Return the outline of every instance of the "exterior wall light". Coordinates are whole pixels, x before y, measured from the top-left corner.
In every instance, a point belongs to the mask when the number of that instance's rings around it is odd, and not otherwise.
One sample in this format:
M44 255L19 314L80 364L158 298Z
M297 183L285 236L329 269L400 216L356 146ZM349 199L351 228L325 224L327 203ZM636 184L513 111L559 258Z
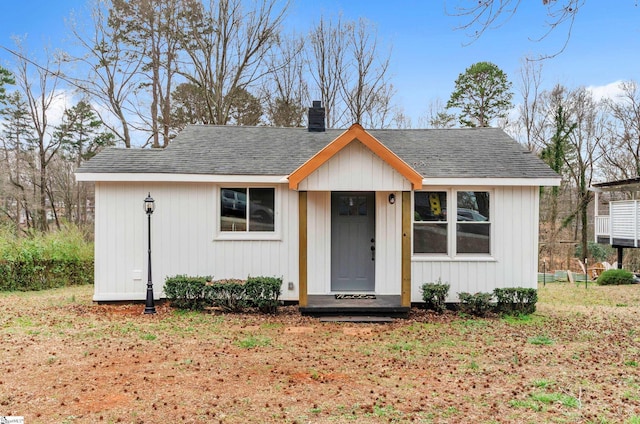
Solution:
M395 194L393 193L391 193L388 198L389 203L391 204L395 204L396 198Z

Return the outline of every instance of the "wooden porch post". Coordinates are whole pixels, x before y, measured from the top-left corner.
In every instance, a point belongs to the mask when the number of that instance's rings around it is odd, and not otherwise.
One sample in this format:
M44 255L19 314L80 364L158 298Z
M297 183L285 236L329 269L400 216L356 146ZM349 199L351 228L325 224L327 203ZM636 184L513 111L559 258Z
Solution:
M411 231L411 192L402 192L402 245L401 252L402 260L401 270L402 275L401 290L401 307L411 307L411 242L412 238Z
M307 292L307 191L300 191L299 194L299 307L306 307L308 303Z

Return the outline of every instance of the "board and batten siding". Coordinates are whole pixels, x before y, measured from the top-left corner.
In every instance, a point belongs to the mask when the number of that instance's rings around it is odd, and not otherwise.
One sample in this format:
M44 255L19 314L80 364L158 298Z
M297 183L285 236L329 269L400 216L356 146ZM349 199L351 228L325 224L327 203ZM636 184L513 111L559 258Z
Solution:
M420 289L423 283L436 282L440 279L444 283L450 283L450 288L447 302L458 302L458 292L492 292L495 288L518 287L537 288L539 192L538 187L504 186L491 189L492 212L491 223L491 257L466 256L461 255L444 258L412 256L412 302L422 302L422 296Z
M157 204L151 220L152 260L152 276L155 298L161 297L165 277L180 274L195 275L211 275L214 279L235 278L245 279L250 275L283 277L282 300L298 300L298 245L297 193L288 190L285 184L276 184L276 223L278 238L270 240L223 240L217 230L219 215L219 187L211 183L166 183L96 182L95 253L95 284L94 301L141 300L145 298L147 277L147 217L143 209L143 201L149 192ZM288 290L288 282L294 282L294 290Z
M375 293L381 295L399 295L401 290L401 221L402 215L401 192L378 192L375 197L375 244L376 248L375 277ZM307 245L308 267L307 286L309 295L322 295L332 293L331 288L331 192L309 191L307 195ZM396 201L393 205L388 200L391 193L395 195Z
M410 191L412 184L397 171L360 142L356 140L349 144L299 183L299 190L304 191Z

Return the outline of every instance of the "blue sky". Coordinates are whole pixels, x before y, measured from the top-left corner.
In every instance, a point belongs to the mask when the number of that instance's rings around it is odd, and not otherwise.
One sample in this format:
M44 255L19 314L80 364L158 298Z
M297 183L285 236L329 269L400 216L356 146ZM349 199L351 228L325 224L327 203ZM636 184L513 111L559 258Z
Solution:
M418 117L426 112L429 102L437 98L446 101L453 89L455 78L471 64L480 61L492 61L505 71L513 82L523 57L554 53L563 45L567 28L559 28L539 43L529 40L545 33L545 10L541 0L523 0L518 13L500 27L486 32L479 40L467 45L471 40L464 32L454 30L462 21L446 14L443 0L398 0L394 2L373 0L294 0L286 23L289 28L303 34L323 14L334 17L340 10L345 19L367 18L377 24L381 41L392 46L391 67L392 81L397 90L395 100L416 123ZM543 80L546 87L561 83L570 87L585 86L605 86L620 80L633 79L640 82L640 9L635 0L617 0L613 1L587 0L575 22L568 47L559 56L543 61ZM67 48L64 21L74 9L79 10L85 8L86 0L19 0L3 2L3 11L0 15L0 46L13 47L12 35L28 35L28 48L36 52L46 44L53 48ZM9 55L6 51L0 51L0 62L6 65ZM464 0L448 0L447 4L450 8Z

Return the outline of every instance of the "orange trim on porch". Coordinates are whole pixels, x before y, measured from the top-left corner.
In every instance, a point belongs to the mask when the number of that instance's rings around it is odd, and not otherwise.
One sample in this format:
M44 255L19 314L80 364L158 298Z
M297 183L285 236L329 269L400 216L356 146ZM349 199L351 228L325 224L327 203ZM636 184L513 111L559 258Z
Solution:
M414 190L422 188L422 176L393 152L365 130L361 125L356 123L317 153L295 171L289 175L289 189L297 190L300 182L306 178L340 151L354 140L358 140L384 161L397 171L411 183Z

